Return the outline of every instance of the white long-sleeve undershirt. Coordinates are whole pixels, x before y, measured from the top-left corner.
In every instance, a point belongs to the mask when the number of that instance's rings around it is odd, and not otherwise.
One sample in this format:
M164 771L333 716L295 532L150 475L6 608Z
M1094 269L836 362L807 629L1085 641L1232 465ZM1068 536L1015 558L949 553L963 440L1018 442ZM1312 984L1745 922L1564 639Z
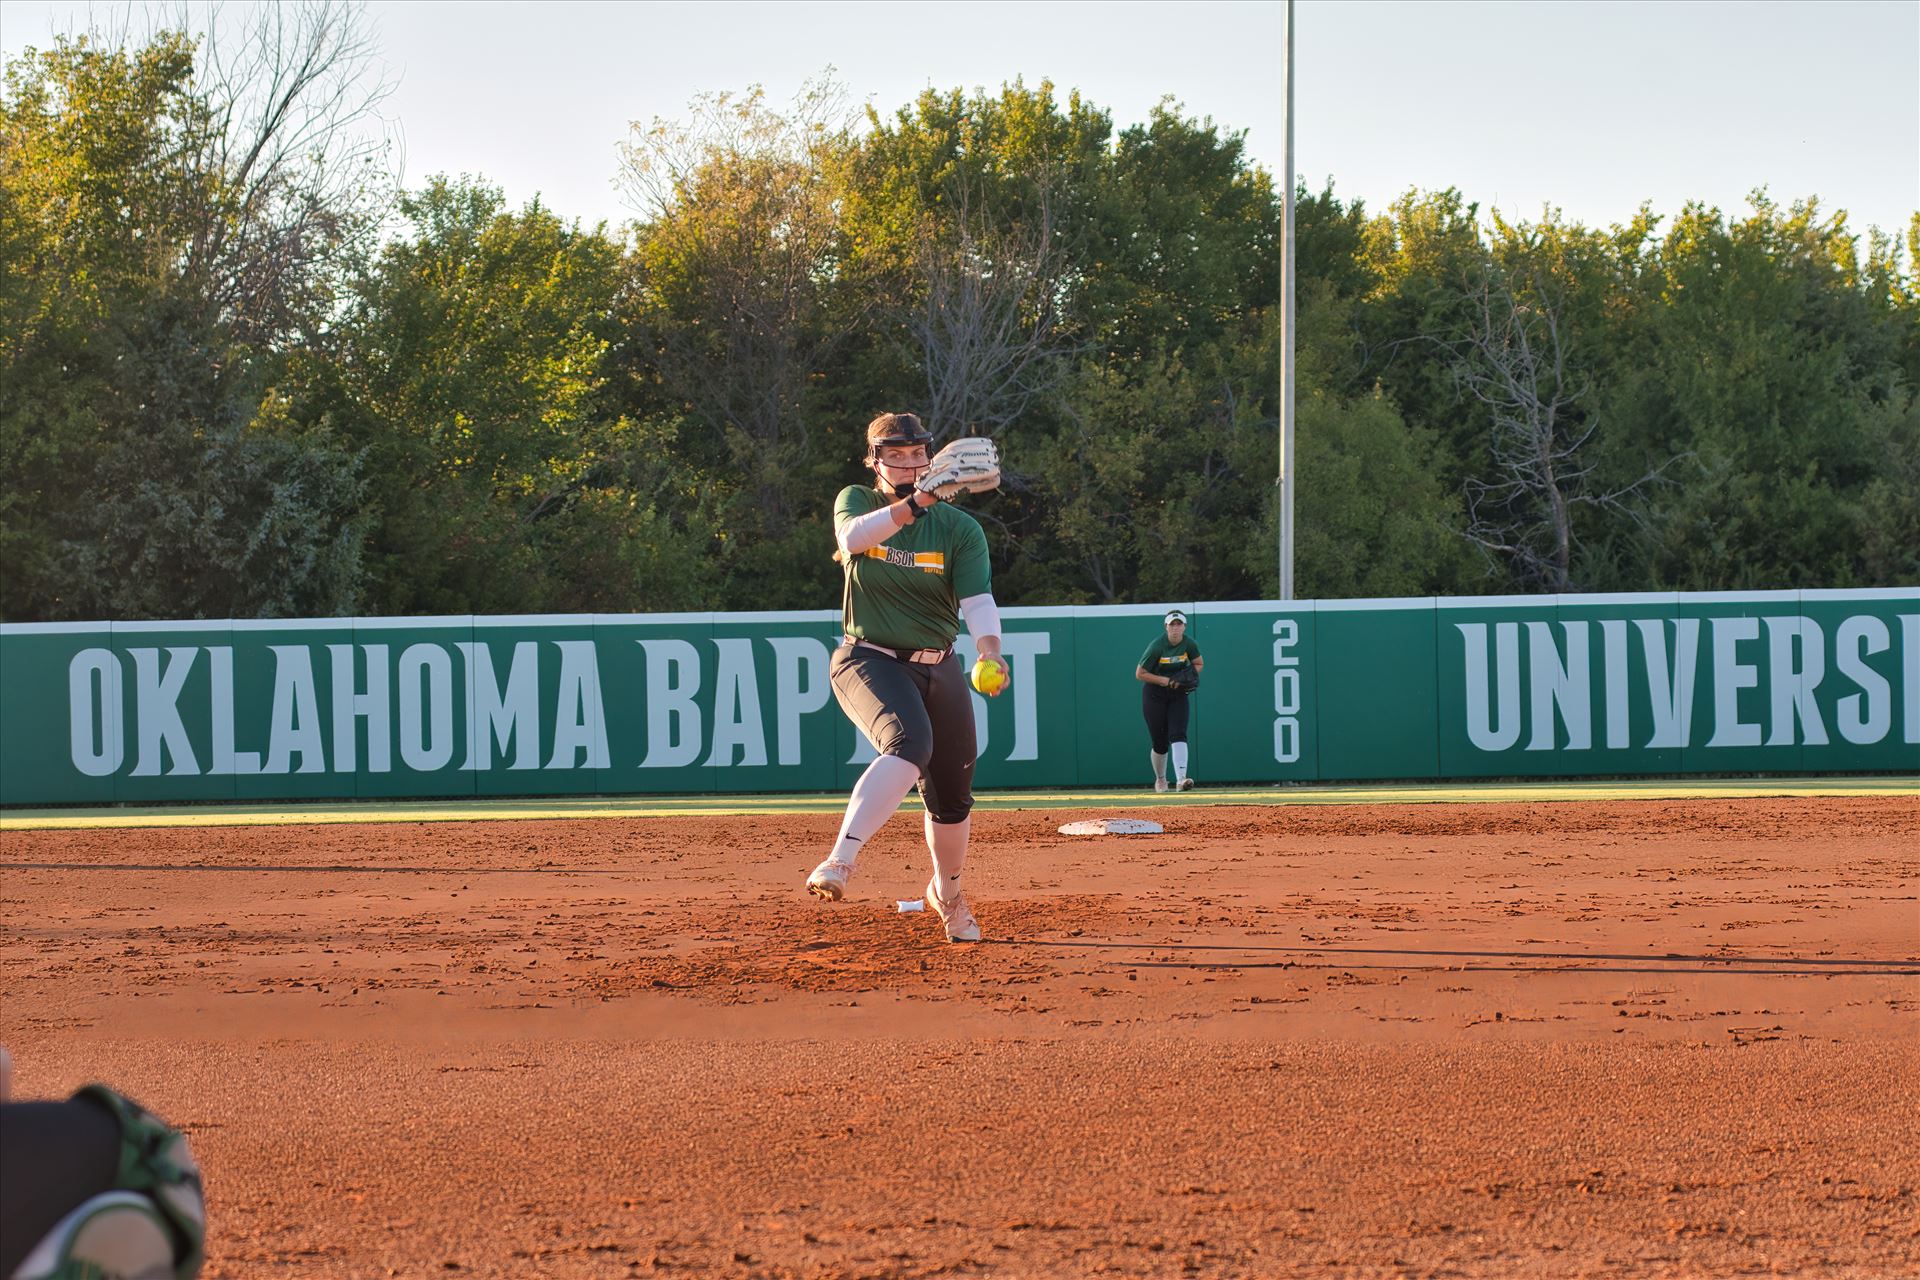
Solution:
M960 610L968 631L976 641L986 636L998 637L1001 633L1001 623L996 604L990 591L965 598L959 601Z
M857 555L882 544L901 527L895 523L890 504L861 515L849 518L839 523L836 528L836 538L843 555Z

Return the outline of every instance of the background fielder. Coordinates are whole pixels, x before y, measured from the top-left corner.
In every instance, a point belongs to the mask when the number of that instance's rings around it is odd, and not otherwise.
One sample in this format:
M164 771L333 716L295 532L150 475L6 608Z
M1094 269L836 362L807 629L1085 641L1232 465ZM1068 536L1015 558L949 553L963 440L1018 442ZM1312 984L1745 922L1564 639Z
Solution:
M874 487L848 486L834 505L837 554L843 565L843 644L834 653L829 676L837 701L879 753L854 787L845 818L831 852L806 881L809 892L830 902L842 899L863 845L886 821L917 782L925 805L925 836L935 870L926 895L952 941L977 941L981 933L959 882L970 837L971 786L977 750L967 679L953 648L963 614L980 656L974 683L991 696L1003 689L1009 670L1000 655L1000 622L991 587L986 538L977 520L939 499L993 488L999 481L998 458L990 440L960 439L929 459L931 436L914 414L883 414L869 424L867 462L876 475Z
M1190 790L1195 783L1188 773L1189 694L1197 688L1203 663L1198 645L1185 633L1187 616L1177 608L1164 615L1164 634L1149 645L1136 668L1136 678L1144 683L1141 708L1149 730L1156 791L1168 791L1167 764L1171 754L1178 790Z

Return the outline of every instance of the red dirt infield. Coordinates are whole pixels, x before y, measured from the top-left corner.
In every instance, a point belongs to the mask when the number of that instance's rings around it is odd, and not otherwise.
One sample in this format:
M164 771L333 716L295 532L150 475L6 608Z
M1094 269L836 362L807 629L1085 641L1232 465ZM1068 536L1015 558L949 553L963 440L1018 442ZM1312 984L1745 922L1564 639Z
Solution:
M1164 836L1067 838L1056 828L1099 810L978 812L968 882L988 940L948 946L933 916L895 911L928 877L917 814L899 814L869 848L846 904L816 904L799 887L839 823L827 815L0 832L0 1039L14 1052L18 1096L47 1098L104 1078L187 1129L207 1173L211 1219L207 1276L1548 1276L1920 1276L1920 801L1901 797L1128 809L1167 824Z

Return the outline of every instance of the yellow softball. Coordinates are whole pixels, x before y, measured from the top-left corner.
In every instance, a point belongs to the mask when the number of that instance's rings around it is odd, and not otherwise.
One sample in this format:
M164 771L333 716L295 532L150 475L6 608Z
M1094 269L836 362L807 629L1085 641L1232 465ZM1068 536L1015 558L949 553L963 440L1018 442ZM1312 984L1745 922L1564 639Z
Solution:
M995 696L1005 688L1008 678L1007 672L1002 663L983 657L974 664L971 673L971 682L974 688L981 693L990 696Z

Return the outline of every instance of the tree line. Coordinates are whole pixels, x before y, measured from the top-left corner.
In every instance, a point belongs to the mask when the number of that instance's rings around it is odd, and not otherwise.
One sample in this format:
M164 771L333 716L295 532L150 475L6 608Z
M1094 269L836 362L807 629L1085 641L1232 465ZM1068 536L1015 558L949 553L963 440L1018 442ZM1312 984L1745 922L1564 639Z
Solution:
M993 434L1006 462L1004 489L969 506L989 528L998 598L1010 604L1272 597L1276 590L1280 193L1234 133L1167 102L1133 126L1050 84L924 94L896 111L853 113L829 81L778 107L757 92L701 98L685 118L636 129L616 159L634 221L589 226L534 201L516 210L478 176L396 189L363 66L371 43L354 8L266 6L236 47L171 31L140 39L66 38L7 65L0 142L0 618L27 620L809 608L838 601L829 512L839 487L860 481L863 425L880 410L918 410L939 436ZM1310 597L1887 585L1920 582L1920 213L1899 242L1808 200L1728 212L1698 204L1597 230L1556 213L1514 222L1452 190L1414 191L1375 211L1326 187L1297 189L1297 591Z

